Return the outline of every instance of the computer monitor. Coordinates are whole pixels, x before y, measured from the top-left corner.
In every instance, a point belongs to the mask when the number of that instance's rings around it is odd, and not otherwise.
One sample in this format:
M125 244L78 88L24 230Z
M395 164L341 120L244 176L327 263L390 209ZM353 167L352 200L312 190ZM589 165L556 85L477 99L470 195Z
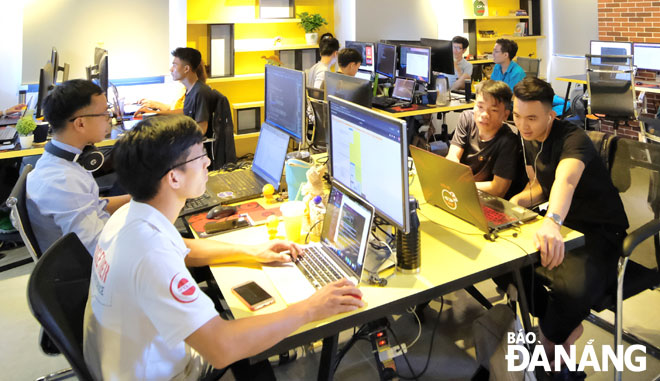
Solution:
M394 78L396 75L396 46L394 45L383 43L377 43L376 60L376 72L380 75L389 78Z
M47 62L44 67L40 69L39 84L37 102L36 117L43 117L43 102L50 90L52 90L54 84L53 80L54 76L54 70L53 66L51 62Z
M94 54L94 65L86 67L87 75L87 79L90 80L97 79L97 84L102 88L104 92L107 92L108 86L108 51L102 48L96 47Z
M53 79L52 81L54 85L58 82L57 79L58 73L61 71L63 74L60 83L68 80L70 67L69 63L63 63L63 65L59 67L59 56L58 52L54 46L51 52L51 59L50 61L53 67Z
M635 66L640 69L644 69L660 71L660 44L656 43L634 43L633 53L633 61Z
M400 47L399 62L399 76L414 79L420 82L429 82L431 61L431 48L427 46L413 46L403 45Z
M330 124L330 166L332 179L373 205L379 215L402 231L410 232L410 223L408 177L408 155L406 131L406 124L404 120L390 117L333 96L329 96Z
M305 129L306 92L305 83L305 72L271 65L265 65L265 121L271 125L277 127L291 136L296 142L301 143L304 141Z
M363 106L371 109L373 95L372 84L370 81L361 79L338 73L329 72L326 72L325 87L325 99L327 100L329 96L334 96Z
M372 80L372 74L371 72L358 70L355 75L355 78L357 78L370 81Z
M374 44L369 42L345 41L345 48L352 48L356 50L361 53L362 57L362 61L361 65L359 69L365 71L373 72L375 67L374 52Z
M420 39L422 45L431 47L431 70L435 72L448 74L450 75L454 75L454 67L453 48L452 41L425 38Z
M599 41L593 40L590 43L590 55L616 55L621 56L632 55L632 42ZM612 64L616 65L621 64L626 64L626 58L616 59L618 58L603 58L600 63L603 64Z

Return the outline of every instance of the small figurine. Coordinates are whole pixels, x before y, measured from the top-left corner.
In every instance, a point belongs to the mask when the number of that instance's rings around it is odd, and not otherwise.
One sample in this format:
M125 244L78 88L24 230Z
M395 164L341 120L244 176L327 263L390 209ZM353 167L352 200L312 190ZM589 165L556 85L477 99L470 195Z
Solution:
M271 215L267 217L266 222L267 231L269 236L269 240L273 240L276 238L278 230L279 221L277 216L275 215Z
M267 64L277 66L281 66L282 64L278 57L274 55L272 55L267 57L265 56L261 56L262 59L265 59Z
M272 204L276 202L273 195L274 195L275 191L275 190L272 184L268 183L263 186L262 191L262 192L267 204Z

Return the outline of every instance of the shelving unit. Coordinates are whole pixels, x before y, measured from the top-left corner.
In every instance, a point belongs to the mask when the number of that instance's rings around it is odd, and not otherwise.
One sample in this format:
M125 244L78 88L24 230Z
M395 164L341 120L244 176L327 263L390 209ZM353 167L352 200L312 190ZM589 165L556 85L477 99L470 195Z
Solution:
M499 39L502 38L508 39L516 41L521 40L533 40L542 39L546 37L544 36L519 36L505 35L501 35L501 36L485 38L478 37L477 39L477 43L482 42L494 42Z
M473 16L471 17L467 16L463 19L465 20L516 20L529 19L529 16L521 16L509 15L507 16Z

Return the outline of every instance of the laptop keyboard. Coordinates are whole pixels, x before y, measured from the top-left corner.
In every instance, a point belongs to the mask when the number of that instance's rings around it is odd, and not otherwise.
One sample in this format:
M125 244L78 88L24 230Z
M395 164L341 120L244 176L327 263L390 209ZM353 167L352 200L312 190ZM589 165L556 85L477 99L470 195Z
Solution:
M302 257L299 257L295 264L314 287L318 289L328 284L341 279L344 277L338 270L336 266L327 258L327 254L323 254L323 249L317 246L312 246L304 249Z
M218 184L222 184L224 188L232 191L236 196L248 193L252 194L256 192L261 193L262 184L257 179L252 171L238 171L234 172L224 173L213 180Z
M491 222L497 226L516 221L517 219L506 214L502 212L497 211L487 206L482 205L482 209L487 220L487 221Z
M0 129L0 140L7 140L14 139L14 138L16 134L17 133L15 127L11 127L7 126L9 127L4 127Z

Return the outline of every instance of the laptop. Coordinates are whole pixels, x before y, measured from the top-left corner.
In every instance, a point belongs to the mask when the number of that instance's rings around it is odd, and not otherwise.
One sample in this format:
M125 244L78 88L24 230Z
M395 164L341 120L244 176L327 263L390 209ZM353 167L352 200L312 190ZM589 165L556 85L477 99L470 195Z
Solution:
M391 97L378 97L374 98L372 103L374 107L388 108L397 105L408 105L412 103L415 86L415 80L403 78L396 78Z
M293 304L310 296L318 289L327 284L343 278L351 280L354 284L358 285L362 276L368 245L368 239L375 210L369 203L341 188L334 181L329 196L323 223L320 242L310 244L304 248L303 256L295 263L283 263L263 266L263 270L275 286L280 294L287 304Z
M477 190L471 169L466 165L454 162L441 156L413 146L409 146L410 152L413 158L424 196L426 201L472 224L484 232L488 233L504 229L518 223L528 221L537 217L537 213L498 197Z
M261 127L260 134L251 168L247 170L241 170L210 175L207 184L207 191L220 199L223 204L232 203L259 197L262 195L262 189L265 184L272 184L275 190L279 190L290 136L285 132L264 122Z

